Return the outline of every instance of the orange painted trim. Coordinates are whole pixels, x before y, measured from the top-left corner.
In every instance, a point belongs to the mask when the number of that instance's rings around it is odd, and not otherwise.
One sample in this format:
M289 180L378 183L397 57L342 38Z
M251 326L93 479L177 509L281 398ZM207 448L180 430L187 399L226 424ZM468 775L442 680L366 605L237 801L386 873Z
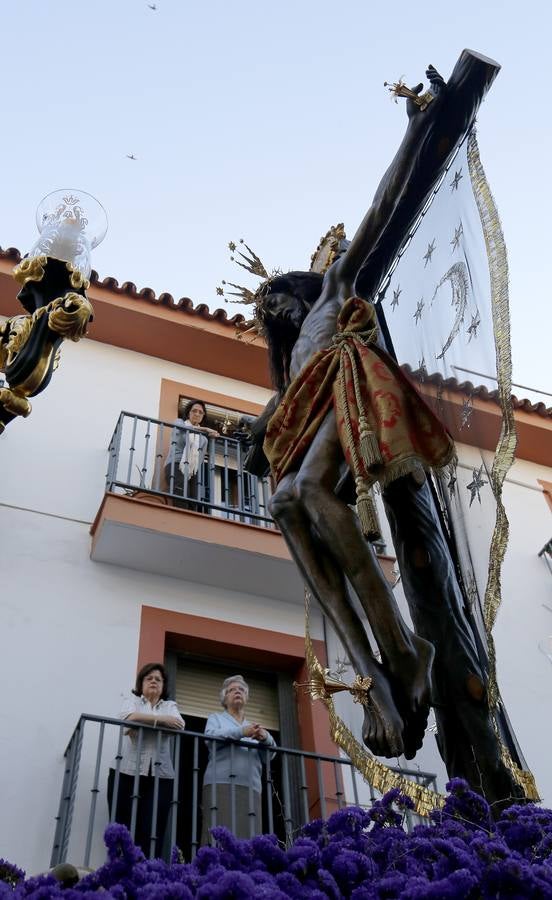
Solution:
M203 400L204 403L255 416L259 416L265 407L260 404L243 400L223 394L167 379L161 379L159 410L158 418L162 421L173 423L178 416L179 400L182 395L191 399ZM163 460L162 477L162 489L168 489L164 469L164 461L168 454L171 437L170 430L165 430L162 435L158 432L156 447L156 458Z
M253 344L237 338L234 324L213 319L207 319L196 313L117 293L104 286L94 284L87 292L94 308L94 318L87 335L89 339L141 353L146 355L268 388L271 388L265 345L260 339ZM13 316L24 312L17 300L18 286L10 275L14 265L0 259L0 315Z
M263 411L264 405L205 389L201 387L186 384L163 378L161 382L159 409L159 420L173 422L177 416L179 397L185 396L191 399L198 399L209 405L213 405L250 415L259 416Z
M113 291L103 285L93 285L88 292L96 314L87 338L111 345L136 351L146 355L270 389L270 383L266 347L260 339L252 343L236 339L235 328L231 323L203 317L197 314ZM495 402L473 398L474 411L470 428L460 428L462 402L466 395L463 391L445 390L442 401L451 414L447 419L453 438L461 443L494 451L500 426L500 409ZM552 419L518 409L514 411L518 438L517 457L548 466L552 457ZM23 310L17 300L18 286L11 276L13 265L10 261L0 259L0 315L10 316L22 314ZM420 388L426 397L436 397L436 387L426 382Z
M495 452L502 423L500 407L496 403L473 396L473 409L469 427L461 427L463 401L466 396L463 392L446 390L441 395L441 402L443 409L442 418L455 441L460 443ZM549 467L552 459L552 418L547 418L518 409L514 413L517 438L516 458L529 460ZM434 408L432 401L437 398L437 388L433 385L426 383L415 386Z
M214 658L222 658L277 671L290 672L300 684L308 679L304 657L304 639L294 635L147 606L142 606L141 615L137 670L148 661L164 661L167 650L182 650ZM338 756L338 749L330 739L328 714L322 702L312 702L306 694L297 692L297 701L301 749L323 755ZM312 640L315 652L323 666L327 665L326 647L322 640Z
M292 560L287 544L279 531L245 523L231 521L200 513L164 505L163 499L138 491L135 498L106 492L90 530L92 541L91 555L94 559L94 551L104 522L109 521L170 535L229 547L261 555L287 560ZM393 572L395 557L385 555L377 557L387 580L393 586L395 579Z
M198 541L231 547L257 554L291 560L291 556L283 538L278 531L244 523L235 522L204 514L157 504L143 499L143 495L134 498L110 493L106 493L90 530L92 537L92 556L104 521L112 521L122 524Z

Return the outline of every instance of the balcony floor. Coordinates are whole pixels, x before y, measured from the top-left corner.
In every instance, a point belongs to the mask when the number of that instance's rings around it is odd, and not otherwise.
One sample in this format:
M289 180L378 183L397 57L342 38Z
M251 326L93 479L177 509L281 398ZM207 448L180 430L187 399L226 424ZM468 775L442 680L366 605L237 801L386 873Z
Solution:
M93 537L91 555L93 560L166 576L290 602L303 603L303 583L281 535L277 530L247 524L157 504L147 499L106 493L91 530Z

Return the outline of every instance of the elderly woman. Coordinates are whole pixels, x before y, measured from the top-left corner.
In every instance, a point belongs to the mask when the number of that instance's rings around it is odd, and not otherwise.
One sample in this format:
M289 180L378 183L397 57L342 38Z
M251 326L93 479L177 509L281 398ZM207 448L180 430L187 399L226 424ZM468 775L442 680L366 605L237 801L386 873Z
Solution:
M204 424L207 414L205 403L200 400L190 400L182 412L182 417L175 420L170 447L165 462L165 473L168 492L187 498L195 498L199 496L199 484L203 462L209 437L218 437L218 432ZM196 511L199 505L185 501L177 501L178 506Z
M131 827L135 775L139 771L138 802L136 817L135 842L142 849L146 857L160 855L173 791L174 769L171 757L170 734L164 730L158 733L150 729L129 728L125 733L120 763L117 795L114 796L117 768L117 761L113 761L108 780L108 799L110 819ZM161 663L148 663L141 668L137 675L135 687L130 697L125 700L120 715L121 719L138 724L179 731L185 728L185 724L174 701L168 699L166 670ZM152 834L155 774L158 774L157 816L155 834Z
M209 741L209 759L203 781L203 821L202 844L209 843L209 828L213 825L224 825L233 831L237 838L246 838L261 832L261 775L264 755L259 748L274 747L276 742L261 724L251 722L244 716L249 694L248 686L241 674L228 677L223 683L220 696L223 712L210 714L205 729L205 736L236 740L248 739L240 745L215 741Z

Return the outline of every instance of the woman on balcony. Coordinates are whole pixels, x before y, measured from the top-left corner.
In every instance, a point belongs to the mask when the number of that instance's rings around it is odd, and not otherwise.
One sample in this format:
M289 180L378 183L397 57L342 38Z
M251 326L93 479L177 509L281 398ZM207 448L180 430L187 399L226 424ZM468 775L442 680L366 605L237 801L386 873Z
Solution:
M245 709L249 696L249 688L241 674L224 679L220 696L223 712L209 715L205 730L205 736L235 740L248 739L241 744L208 741L209 759L204 776L202 801L203 817L202 844L209 844L209 829L214 825L225 825L239 838L248 838L253 834L260 834L262 829L261 779L263 762L266 756L260 748L275 747L275 741L267 730L260 724L250 722L245 715Z
M218 431L202 424L206 419L207 411L204 402L200 400L190 400L183 409L182 417L175 420L171 438L170 448L165 461L165 474L168 491L186 499L174 501L176 506L194 511L203 511L200 504L190 502L188 498L198 498L202 467L209 437L218 437Z
M158 732L148 729L130 728L125 731L121 760L116 759L109 771L108 784L108 800L110 819L131 828L135 776L139 772L138 801L135 819L135 842L143 851L146 857L160 855L173 792L174 769L171 757L170 734L165 731ZM166 670L161 663L148 663L139 670L131 696L125 700L119 718L133 723L178 731L185 729L185 724L174 701L168 699ZM157 784L157 813L155 829L152 829L156 780ZM118 769L118 785L115 793Z

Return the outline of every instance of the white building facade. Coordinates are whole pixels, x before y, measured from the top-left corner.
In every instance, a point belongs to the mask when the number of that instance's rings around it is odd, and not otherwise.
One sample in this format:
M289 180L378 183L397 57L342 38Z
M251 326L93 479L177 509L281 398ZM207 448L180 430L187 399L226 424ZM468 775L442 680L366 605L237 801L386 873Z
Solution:
M262 486L246 501L232 450L222 437L213 453L211 507L202 511L179 508L165 498L160 472L172 424L185 399L202 399L222 429L225 410L233 421L260 413L270 394L263 347L237 341L234 325L219 313L138 294L132 285L122 291L111 279L88 292L96 311L88 340L62 346L60 366L47 390L34 400L30 418L11 422L0 439L3 478L0 493L2 595L0 599L2 664L8 687L0 748L0 770L3 774L0 854L34 873L48 868L59 814L65 750L81 714L117 719L123 695L130 693L138 665L155 660L167 663L183 715L193 723L201 720L223 676L241 671L257 687L258 711L283 745L325 756L339 755L329 736L326 710L292 688L293 681L305 681L303 586L281 537L268 521ZM510 547L504 568L503 605L496 628L500 686L514 729L546 803L552 803L552 788L544 731L552 690L552 661L544 651L552 626L552 574L538 553L552 536L552 519L545 488L552 483L552 468L543 462L552 443L552 417L531 409L517 413L530 435L505 484L505 501L511 525ZM101 836L108 819L105 789L106 770L116 748L117 729L106 730L98 763L98 723L86 723L67 856L78 864L98 865L102 858ZM345 654L317 610L312 610L311 631L317 653L330 667ZM0 314L18 314L9 251L0 260ZM443 790L446 777L430 732L414 767L439 774L438 787ZM459 481L466 485L481 453L477 447L459 444ZM312 789L303 789L311 816L329 811L335 799L324 775L327 806ZM338 708L353 730L359 731L358 709L342 699ZM127 437L115 449L111 440L123 410ZM106 494L106 474L113 476L113 458L118 455L118 487ZM471 529L490 527L475 517L469 519ZM391 579L393 560L389 554L382 561ZM96 810L90 835L90 802ZM488 562L483 556L475 562L483 570ZM363 801L367 790L355 785Z

